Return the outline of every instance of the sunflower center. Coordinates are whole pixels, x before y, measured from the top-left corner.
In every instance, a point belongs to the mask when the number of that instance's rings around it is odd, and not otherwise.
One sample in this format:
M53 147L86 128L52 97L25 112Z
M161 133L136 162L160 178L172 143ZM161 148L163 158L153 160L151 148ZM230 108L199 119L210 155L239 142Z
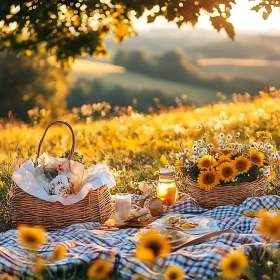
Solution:
M155 256L155 257L159 256L161 250L161 246L160 243L159 243L154 240L152 241L150 241L147 245L146 247L152 251Z
M224 178L228 178L228 177L232 176L233 172L233 169L230 167L224 167L222 171L222 174Z
M178 279L178 274L175 272L171 272L169 275L169 279L171 280L175 280Z
M96 268L96 273L98 274L103 272L104 270L104 266L102 265L98 265Z
M251 157L251 161L255 163L260 163L261 162L261 158L257 155L252 155Z
M236 260L232 260L229 264L229 270L234 271L238 269L239 269L239 262Z
M28 234L25 236L25 238L26 242L30 244L32 244L36 242L37 242L37 240L36 236Z
M215 179L215 175L211 173L207 174L206 173L203 177L203 183L206 185L210 185L214 183Z
M207 168L211 166L211 161L208 159L204 159L203 163L202 161L202 166Z
M241 161L237 161L236 166L236 167L238 171L242 171L246 169L247 165L247 163L243 160L239 160Z

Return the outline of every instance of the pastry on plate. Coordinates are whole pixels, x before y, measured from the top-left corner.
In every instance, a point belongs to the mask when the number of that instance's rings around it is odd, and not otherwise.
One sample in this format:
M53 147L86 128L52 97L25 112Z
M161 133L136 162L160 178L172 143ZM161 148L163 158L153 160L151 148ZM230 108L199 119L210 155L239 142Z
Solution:
M179 226L180 228L185 229L190 229L194 228L198 226L198 224L193 222L185 222L181 224L179 224Z
M171 225L171 226L179 222L181 218L181 216L170 216L165 219L165 224L169 226Z

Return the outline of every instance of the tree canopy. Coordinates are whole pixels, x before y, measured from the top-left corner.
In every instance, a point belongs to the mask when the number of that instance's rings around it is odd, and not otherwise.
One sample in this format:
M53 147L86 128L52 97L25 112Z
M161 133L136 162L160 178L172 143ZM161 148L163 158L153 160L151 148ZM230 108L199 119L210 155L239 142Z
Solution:
M76 1L68 0L0 0L0 50L9 49L17 53L29 56L36 52L43 47L47 50L48 54L54 56L60 61L68 61L84 54L95 55L106 55L106 49L104 42L104 38L112 34L118 42L136 33L133 18L138 18L147 12L148 22L153 22L157 17L162 16L180 26L185 23L195 26L201 14L207 14L214 29L219 30L225 30L229 37L233 39L235 35L234 27L229 19L235 0L132 0L104 0L100 1L92 0L82 0ZM243 0L254 2L253 12L261 12L264 19L268 18L274 7L280 7L280 1L274 0Z

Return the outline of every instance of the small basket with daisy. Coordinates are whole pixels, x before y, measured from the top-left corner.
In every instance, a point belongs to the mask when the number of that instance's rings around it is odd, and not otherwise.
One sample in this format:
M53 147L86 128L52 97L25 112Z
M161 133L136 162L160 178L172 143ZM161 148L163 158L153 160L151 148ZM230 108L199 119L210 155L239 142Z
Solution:
M238 204L250 197L262 196L268 194L268 181L275 176L275 168L280 161L280 152L276 151L271 143L271 134L264 131L256 132L256 138L253 142L248 135L241 135L239 131L235 135L219 133L218 140L216 144L207 141L207 135L204 128L200 125L199 129L204 130L201 139L194 142L191 149L185 149L181 143L182 152L176 155L177 159L175 163L175 167L186 179L188 189L192 197L202 206L208 208L213 208L218 206L227 205Z

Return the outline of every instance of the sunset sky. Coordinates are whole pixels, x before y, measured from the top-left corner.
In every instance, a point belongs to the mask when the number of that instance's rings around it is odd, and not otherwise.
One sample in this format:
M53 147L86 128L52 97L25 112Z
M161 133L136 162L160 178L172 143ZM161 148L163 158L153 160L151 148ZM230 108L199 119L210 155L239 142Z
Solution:
M234 25L237 30L247 30L264 31L271 30L275 29L280 31L280 9L275 9L271 15L267 20L263 20L261 12L260 13L256 13L250 10L254 3L250 3L246 0L236 0L237 3L233 9L232 16L230 20ZM155 23L151 24L147 24L145 18L141 18L136 25L137 29L143 30L148 29L155 27L160 28L174 28L175 24L173 23L168 23L162 18L158 19ZM201 16L200 20L196 27L203 28L211 28L209 21L207 16ZM183 28L188 28L187 26Z

